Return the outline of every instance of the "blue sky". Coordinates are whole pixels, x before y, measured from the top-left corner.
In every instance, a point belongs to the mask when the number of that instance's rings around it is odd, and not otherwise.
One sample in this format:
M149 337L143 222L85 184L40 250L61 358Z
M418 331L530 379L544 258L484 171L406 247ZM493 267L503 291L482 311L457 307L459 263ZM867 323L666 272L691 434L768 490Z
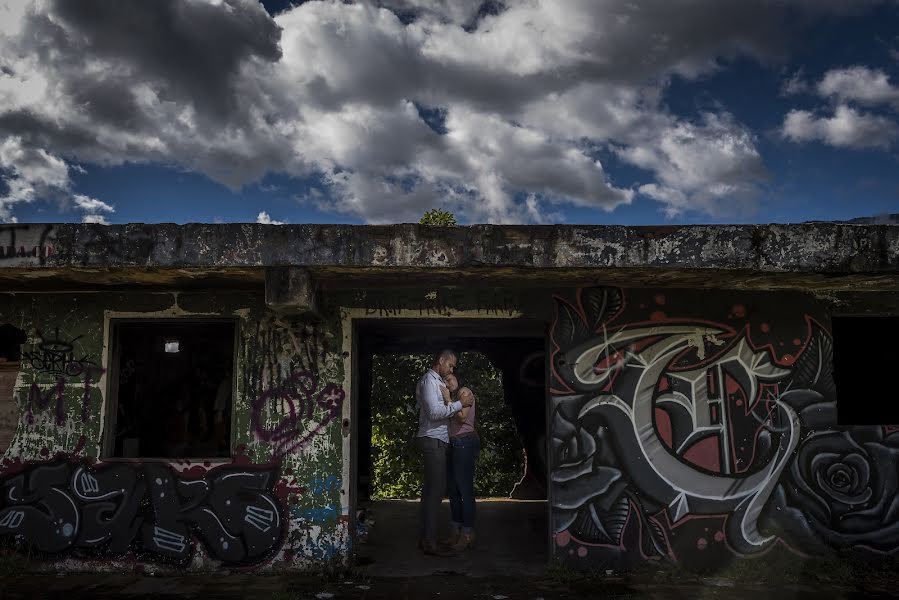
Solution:
M66 1L10 2L0 12L0 221L384 223L413 221L432 206L452 210L462 222L657 224L837 220L899 212L899 3L891 1L722 3L715 1L605 3L569 0L388 0L364 2L257 3L249 0Z

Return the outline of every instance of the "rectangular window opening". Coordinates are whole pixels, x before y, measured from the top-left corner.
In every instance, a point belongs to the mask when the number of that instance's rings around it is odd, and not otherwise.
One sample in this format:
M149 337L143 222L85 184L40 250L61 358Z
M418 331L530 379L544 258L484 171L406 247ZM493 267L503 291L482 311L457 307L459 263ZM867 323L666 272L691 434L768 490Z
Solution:
M833 374L837 395L837 417L840 425L899 425L899 398L888 376L899 364L899 348L895 343L899 330L899 317L887 316L832 317L833 353Z
M214 458L230 456L232 400L234 384L235 323L231 321L145 320L114 323L116 373L114 377L114 436L108 446L114 458Z

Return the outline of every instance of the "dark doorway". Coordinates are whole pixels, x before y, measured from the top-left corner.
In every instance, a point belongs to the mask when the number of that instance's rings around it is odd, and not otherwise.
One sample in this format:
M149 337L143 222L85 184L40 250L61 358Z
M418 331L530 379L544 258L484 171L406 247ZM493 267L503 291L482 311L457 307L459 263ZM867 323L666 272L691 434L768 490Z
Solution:
M502 574L541 570L547 561L548 511L546 500L546 455L545 322L501 319L386 320L357 320L354 326L356 413L354 490L359 522L356 557L374 574L393 575L427 574L435 564L417 551L418 519L417 492L404 499L371 501L376 494L372 456L372 419L384 417L372 412L372 386L384 383L372 379L376 362L384 365L383 357L421 357L422 375L427 368L423 358L447 347L460 354L459 373L463 382L466 378L466 360L470 370L476 361L481 370L485 363L497 373L499 390L496 396L508 418L504 426L516 441L517 461L511 478L494 477L497 481L508 482L502 494L478 500L477 530L481 541L474 550L454 558L454 569L474 574ZM411 452L416 427L413 423L400 439L389 441ZM397 410L414 412L414 389L405 394ZM445 502L447 530L449 522L449 505ZM398 485L396 489L409 490L409 485ZM385 364L398 365L394 359ZM380 448L385 440L376 440Z
M26 333L10 324L6 323L0 326L0 453L5 452L14 437L18 418L18 408L14 396L14 389L19 370L21 358L21 345L25 343L27 339Z
M430 366L433 358L431 354L378 354L373 357L370 393L371 421L371 448L369 498L373 500L417 498L421 488L421 457L415 446L409 443L410 432L417 430L419 414L416 404L415 391L418 381ZM475 495L480 498L509 497L524 472L524 452L521 438L518 433L511 403L506 402L503 385L503 372L493 366L484 353L465 351L458 354L458 364L455 374L461 385L477 392L476 423L481 446L475 482Z
M838 422L842 425L899 425L899 403L889 400L892 388L886 377L899 362L899 350L894 341L899 333L899 317L882 316L846 317L833 316L832 321L833 359L833 376L836 388Z
M230 453L232 399L234 380L235 323L231 321L185 321L145 320L114 323L113 335L115 340L113 414L110 430L115 434L107 446L114 457L137 458L205 458L228 457Z

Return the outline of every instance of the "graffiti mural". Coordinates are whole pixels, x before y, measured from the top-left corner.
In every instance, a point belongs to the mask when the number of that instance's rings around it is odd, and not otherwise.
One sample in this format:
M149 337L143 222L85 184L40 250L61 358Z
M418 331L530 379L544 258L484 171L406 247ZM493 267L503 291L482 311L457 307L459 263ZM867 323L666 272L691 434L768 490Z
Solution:
M553 523L558 551L580 559L626 567L648 559L685 564L715 556L746 556L763 552L780 540L789 548L811 552L842 546L886 553L899 548L899 478L896 471L899 431L875 426L836 431L836 393L831 371L832 345L828 332L812 317L801 314L787 341L776 343L769 323L750 324L743 305L735 305L719 320L671 316L661 295L628 311L621 289L600 287L580 290L574 299L556 298L551 358Z
M295 372L278 385L265 390L252 403L251 420L254 434L259 440L272 444L273 459L278 460L291 453L306 446L314 437L326 429L329 423L340 417L345 396L344 390L332 382L319 389L318 374L305 372ZM266 425L273 419L265 417L265 410L283 417L275 425Z
M30 384L27 396L25 419L29 425L35 424L35 412L46 410L53 404L56 425L61 426L65 424L67 418L64 405L64 395L67 384L78 383L82 389L80 393L81 409L80 419L83 424L89 419L91 401L96 384L105 370L84 354L78 355L75 351L75 346L81 335L68 340L60 333L60 328L56 327L52 335L37 329L36 334L41 341L30 350L22 352L22 356L35 374L51 376L55 382L48 385L35 382Z
M63 460L29 465L24 471L5 479L0 490L0 533L43 553L54 554L78 550L118 554L132 550L184 564L192 557L194 539L200 540L210 556L227 564L256 563L272 555L283 538L284 523L280 507L272 490L278 475L271 469L226 465L209 469L201 479L183 477L163 463L125 464L107 464L96 468Z

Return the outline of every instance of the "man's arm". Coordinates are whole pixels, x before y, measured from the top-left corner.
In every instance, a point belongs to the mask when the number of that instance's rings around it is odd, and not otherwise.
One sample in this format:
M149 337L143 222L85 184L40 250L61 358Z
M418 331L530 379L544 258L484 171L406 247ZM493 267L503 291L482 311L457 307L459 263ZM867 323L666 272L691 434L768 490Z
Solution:
M455 413L462 409L462 404L458 401L445 405L437 383L429 379L423 387L424 399L423 397L424 406L430 419L434 421L451 417Z

